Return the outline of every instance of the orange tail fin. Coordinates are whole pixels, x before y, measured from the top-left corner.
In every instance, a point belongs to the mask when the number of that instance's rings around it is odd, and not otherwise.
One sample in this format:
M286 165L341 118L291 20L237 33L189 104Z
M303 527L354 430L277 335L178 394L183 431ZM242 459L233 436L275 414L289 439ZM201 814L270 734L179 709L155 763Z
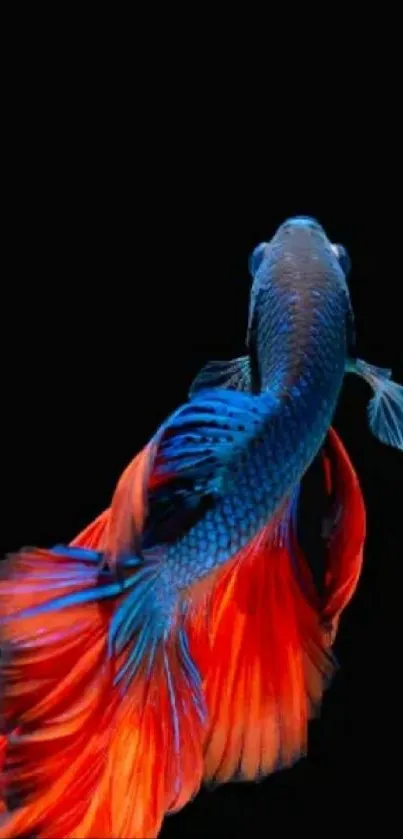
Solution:
M122 565L119 581L108 569L100 570L98 554L84 545L114 550L118 535L113 526L117 513L115 504L75 540L75 547L51 551L25 550L5 561L0 584L0 639L3 656L1 670L4 689L2 713L8 742L1 776L6 802L13 801L13 809L0 815L0 838L11 839L32 831L41 839L100 837L157 837L164 814L183 805L199 786L202 775L202 700L199 694L198 674L189 654L186 632L180 621L180 603L162 635L158 633L166 615L159 609L165 593L160 586L158 561L148 564L132 560ZM140 457L132 474L131 491L140 485L146 458ZM136 527L141 525L142 498L135 492L133 497L137 512Z
M308 566L294 541L293 550L279 544L270 526L218 578L210 604L210 642L209 665L204 686L209 717L205 749L205 780L219 783L236 778L251 780L291 764L306 751L308 720L320 705L323 693L333 673L335 664L330 649L339 617L353 593L360 573L365 532L365 510L359 485L347 455L335 432L331 430L326 464L328 487L333 489L342 506L342 513L335 527L329 546L326 599L324 603L318 598ZM324 624L332 627L331 638L324 628Z
M251 545L249 555L241 557L236 566L218 581L211 608L211 642L210 661L204 688L209 718L205 750L205 780L221 783L234 779L253 780L294 763L305 752L308 720L312 702L317 702L333 671L333 660L322 644L322 636L318 612L302 595L295 577L295 569L287 549L271 544L269 530Z

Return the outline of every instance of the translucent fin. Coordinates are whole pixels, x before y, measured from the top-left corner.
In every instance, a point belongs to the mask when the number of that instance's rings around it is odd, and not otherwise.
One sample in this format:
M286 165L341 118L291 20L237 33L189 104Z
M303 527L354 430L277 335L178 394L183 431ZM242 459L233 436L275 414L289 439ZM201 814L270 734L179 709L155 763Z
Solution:
M229 361L211 361L198 373L191 386L189 393L191 397L196 393L204 389L219 388L250 392L252 379L250 358L246 355Z
M377 367L362 360L358 359L354 361L349 361L347 367L348 372L353 372L362 377L372 388L375 393L368 406L368 418L371 431L381 442L403 451L403 386L391 380L392 370Z

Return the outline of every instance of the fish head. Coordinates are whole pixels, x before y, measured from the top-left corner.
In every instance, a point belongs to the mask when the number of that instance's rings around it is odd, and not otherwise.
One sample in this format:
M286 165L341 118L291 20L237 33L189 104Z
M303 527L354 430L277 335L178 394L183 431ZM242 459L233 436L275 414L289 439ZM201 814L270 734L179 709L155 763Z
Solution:
M327 236L323 227L317 220L310 216L295 216L289 218L279 226L271 241L259 243L253 250L249 257L248 265L250 275L254 280L264 262L273 254L285 251L290 254L301 249L314 251L319 249L324 249L339 261L345 257L346 252L341 245L332 245Z
M315 288L344 297L348 320L351 320L351 306L347 278L352 265L346 248L340 244L332 244L319 220L307 215L299 215L288 218L279 226L271 239L260 243L255 247L249 257L248 266L252 281L249 312L248 336L247 343L249 347L253 321L257 325L257 309L273 306L273 294L288 294L298 290L303 296L306 290Z
M254 281L260 274L260 284L268 272L268 261L272 264L279 258L286 256L287 259L296 261L308 255L312 258L327 264L328 269L334 269L344 280L351 271L351 260L345 246L341 244L333 244L329 239L322 225L313 216L292 216L280 225L271 240L259 243L250 254L248 262L249 273Z

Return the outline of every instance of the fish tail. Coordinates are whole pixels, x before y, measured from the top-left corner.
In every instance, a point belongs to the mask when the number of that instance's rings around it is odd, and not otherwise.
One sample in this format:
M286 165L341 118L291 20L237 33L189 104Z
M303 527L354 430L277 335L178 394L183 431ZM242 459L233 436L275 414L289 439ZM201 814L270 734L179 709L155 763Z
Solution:
M306 752L309 719L318 713L324 693L338 667L331 648L334 641L340 616L353 594L360 576L365 529L365 512L360 488L349 459L335 432L330 430L324 464L327 490L335 499L335 508L326 560L326 596L317 591L308 563L299 546L293 519L295 498L287 505L277 525L270 525L227 567L217 580L210 602L210 648L204 688L208 713L207 731L204 747L204 777L207 782L221 783L231 780L256 780L282 768L289 767Z
M3 726L6 739L0 740L4 760L0 783L8 810L0 815L0 839L14 839L32 831L39 839L63 837L157 837L165 813L181 807L197 790L202 776L201 734L204 710L199 673L191 657L182 604L161 557L144 558L123 556L118 577L103 561L104 554L82 545L86 537L81 534L78 545L47 550L26 549L4 560L0 583L0 636ZM110 534L114 539L113 508L87 532L88 542L103 542L106 551ZM145 468L145 459L138 461L139 470ZM113 556L116 543L107 555Z
M374 394L368 405L368 418L371 431L381 442L403 451L403 386L393 381L391 370L377 367L362 360L358 359L348 363L347 370L361 376L372 388Z
M358 478L346 450L336 432L331 427L324 452L324 456L328 478L327 491L332 500L332 509L326 532L327 550L325 581L325 590L322 609L322 620L328 634L329 644L333 644L341 615L351 600L355 592L361 575L366 532L366 513L364 501Z
M305 753L307 744L307 728L313 702L316 707L334 671L335 663L330 650L324 645L318 603L311 602L302 592L295 570L295 548L292 555L286 545L280 545L270 526L250 545L248 553L240 554L234 568L223 575L215 589L211 611L211 646L205 689L208 712L208 729L205 744L205 781L215 783L224 783L231 780L258 780L275 771L291 766ZM307 566L303 569L305 578L309 572Z

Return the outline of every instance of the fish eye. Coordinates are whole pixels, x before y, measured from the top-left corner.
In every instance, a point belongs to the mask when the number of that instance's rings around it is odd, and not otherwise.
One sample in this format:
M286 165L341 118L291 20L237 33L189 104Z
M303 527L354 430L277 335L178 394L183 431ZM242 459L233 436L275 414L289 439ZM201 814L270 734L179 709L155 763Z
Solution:
M346 277L350 273L351 267L351 260L347 250L343 245L339 244L333 244L332 249L336 256L343 271Z
M267 246L267 242L264 242L255 247L250 256L248 262L248 267L250 275L254 278L262 262L264 257L264 253Z

